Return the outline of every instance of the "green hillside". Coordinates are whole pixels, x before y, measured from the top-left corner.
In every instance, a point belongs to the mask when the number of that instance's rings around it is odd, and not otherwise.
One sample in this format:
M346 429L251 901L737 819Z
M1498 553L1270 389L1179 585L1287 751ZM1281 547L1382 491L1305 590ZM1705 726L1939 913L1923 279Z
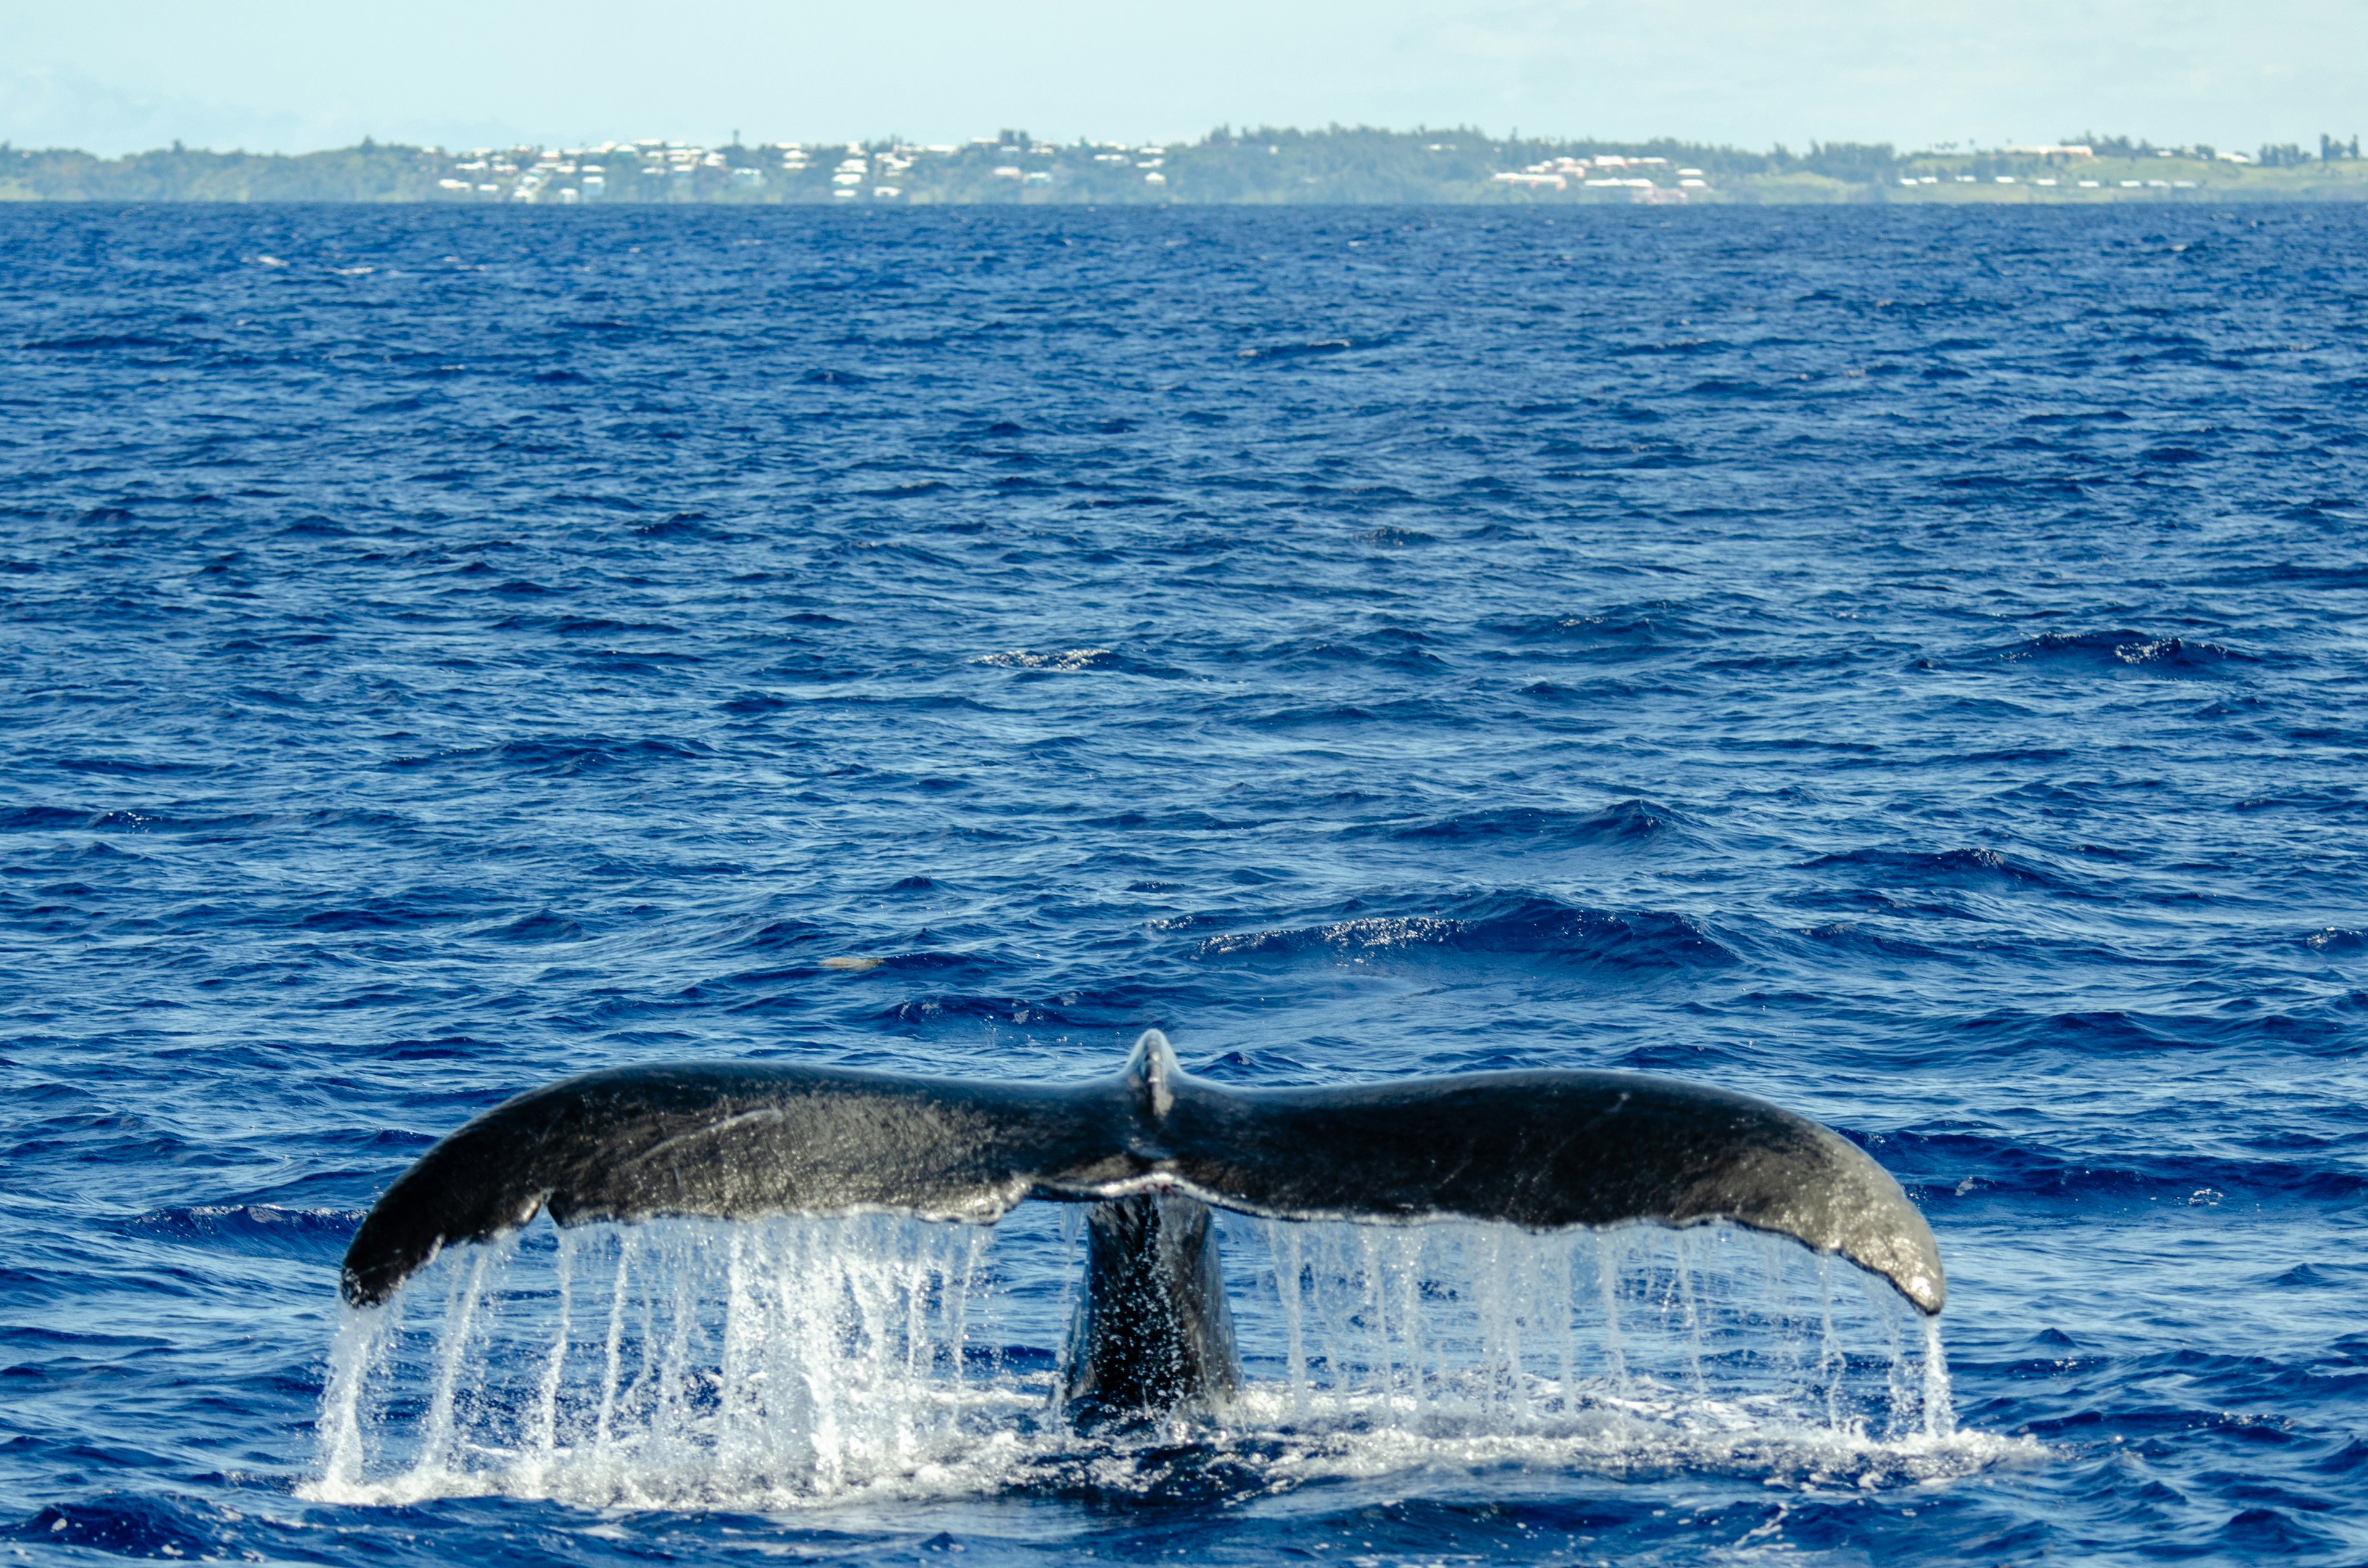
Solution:
M1399 204L2099 202L2368 199L2368 167L2354 141L2227 153L2206 147L2159 149L2104 136L2051 148L1899 152L1888 145L1839 143L1759 153L1699 143L1495 139L1471 130L1400 131L1335 127L1320 131L1221 129L1195 142L1168 143L1042 142L1017 130L952 146L895 142L706 146L649 142L578 148L438 149L373 143L292 156L170 148L108 160L75 151L0 148L0 199L141 202L432 202L519 205L703 203L882 205L983 204Z

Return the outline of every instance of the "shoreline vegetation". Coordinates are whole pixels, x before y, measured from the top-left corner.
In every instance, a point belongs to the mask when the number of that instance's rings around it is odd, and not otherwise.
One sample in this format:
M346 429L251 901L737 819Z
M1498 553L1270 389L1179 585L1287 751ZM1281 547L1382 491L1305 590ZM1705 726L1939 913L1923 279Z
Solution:
M1764 153L1693 142L1492 138L1474 130L1397 131L1338 126L1317 131L1218 129L1198 142L1046 143L1017 130L953 145L900 142L703 145L665 141L460 150L374 142L299 155L170 148L109 159L69 149L25 150L0 143L0 201L424 203L555 206L697 204L851 206L1265 204L1405 205L2081 203L2368 199L2368 165L2357 137L2239 150L2198 146L2167 148L2095 133L2042 145L1900 151L1889 144L1816 143L1798 154L1781 145Z

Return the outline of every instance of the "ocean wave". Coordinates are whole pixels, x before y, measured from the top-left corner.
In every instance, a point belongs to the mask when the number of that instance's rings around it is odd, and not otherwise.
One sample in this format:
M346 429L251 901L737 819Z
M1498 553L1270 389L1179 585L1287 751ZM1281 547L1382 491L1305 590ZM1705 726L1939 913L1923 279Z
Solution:
M2068 1010L1996 1008L1966 1012L1932 1031L1930 1049L1966 1060L2012 1061L2036 1049L2099 1059L2272 1047L2292 1058L2342 1054L2353 1047L2351 1023L2324 1001L2306 1004L2290 1009L2258 1006L2198 1007L2191 1011L2104 1008ZM2059 943L2042 946L2038 950L2059 958L2076 950Z
M542 944L579 941L586 935L586 929L577 920L549 909L542 909L478 931L474 935L492 940L525 944Z
M1356 348L1375 347L1387 339L1370 339L1361 341L1344 335L1248 347L1237 351L1235 358L1244 362L1269 362L1308 358L1349 352Z
M89 1500L52 1504L19 1523L0 1528L0 1538L51 1550L60 1547L120 1558L194 1561L221 1560L253 1554L247 1520L221 1508L167 1497L114 1494Z
M306 931L333 933L402 929L453 916L450 913L418 904L405 899L393 898L359 904L313 911L298 916L294 924Z
M2163 675L2216 674L2228 665L2258 663L2255 657L2214 642L2128 631L2108 631L2074 633L2045 632L1992 651L1995 656L2006 662L2112 669L2131 669Z
M1008 1025L1017 1028L1107 1027L1130 1021L1129 1011L1084 1008L1042 999L956 993L935 993L894 1002L872 1011L873 1018L907 1026L940 1026L950 1024Z
M1640 798L1629 798L1588 812L1551 807L1504 807L1440 818L1403 827L1353 829L1351 835L1381 834L1397 841L1474 844L1497 840L1543 841L1573 845L1633 844L1658 838L1679 829L1684 820L1676 812Z
M1799 863L1803 869L1861 869L1917 886L2017 886L2061 892L2072 890L2066 880L1988 847L1967 847L1939 851L1864 848L1825 855Z
M975 658L971 663L992 667L1065 673L1074 673L1115 667L1120 656L1112 650L1097 647L1083 647L1047 653L1037 653L1022 649L1010 650Z
M2196 1154L2179 1151L2081 1153L1996 1135L1901 1131L1863 1140L1873 1153L1923 1203L1941 1209L1962 1202L2108 1199L2192 1207L2264 1201L2351 1204L2368 1197L2368 1175L2334 1163Z
M1226 933L1204 937L1193 951L1202 961L1325 960L1363 962L1390 958L1417 959L1442 954L1529 957L1577 965L1643 969L1723 967L1739 961L1736 954L1693 916L1653 911L1620 912L1588 909L1535 893L1479 894L1433 914L1359 915L1319 924Z
M1935 959L1946 955L1943 948L1884 930L1868 928L1854 921L1842 920L1826 922L1803 928L1798 934L1808 942L1847 953L1879 958L1889 960Z
M65 352L107 352L126 349L153 348L180 349L192 347L192 340L152 334L90 334L26 341L24 347L29 351Z
M1586 612L1495 619L1482 623L1484 630L1517 646L1533 649L1565 649L1586 654L1626 653L1639 654L1673 645L1698 642L1713 635L1675 602L1653 601Z
M233 836L251 830L264 833L298 828L312 831L344 828L400 831L415 825L413 819L402 812L373 807L322 807L306 810L202 812L186 806L90 808L28 806L0 812L0 832L37 832L66 829L148 835L175 834Z
M314 1258L341 1252L361 1222L363 1210L340 1208L290 1208L266 1204L173 1205L143 1213L130 1221L127 1229L139 1235L250 1255Z
M87 826L98 813L85 810L45 806L25 806L0 812L0 832L35 832Z
M401 770L421 770L459 763L487 763L523 774L553 777L573 777L658 763L695 759L712 754L705 743L664 737L624 739L601 736L529 737L488 746L461 747L425 756L403 756L390 760L385 766Z

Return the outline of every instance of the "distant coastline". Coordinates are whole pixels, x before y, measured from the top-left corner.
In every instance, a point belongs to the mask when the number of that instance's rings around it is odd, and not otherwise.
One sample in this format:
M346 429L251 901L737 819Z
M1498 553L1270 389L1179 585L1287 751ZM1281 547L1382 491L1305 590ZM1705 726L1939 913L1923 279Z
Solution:
M1042 142L1017 130L960 144L922 145L897 142L704 145L651 141L561 148L444 149L374 142L293 156L173 148L108 159L73 150L0 147L0 201L424 203L556 206L685 204L890 206L958 205L1293 204L1407 205L2080 203L2368 199L2368 166L2356 138L2252 149L2169 148L2093 135L2050 144L1902 152L1887 144L1831 143L1759 153L1667 140L1640 142L1492 138L1473 131L1391 131L1336 127L1315 131L1222 129L1195 142Z

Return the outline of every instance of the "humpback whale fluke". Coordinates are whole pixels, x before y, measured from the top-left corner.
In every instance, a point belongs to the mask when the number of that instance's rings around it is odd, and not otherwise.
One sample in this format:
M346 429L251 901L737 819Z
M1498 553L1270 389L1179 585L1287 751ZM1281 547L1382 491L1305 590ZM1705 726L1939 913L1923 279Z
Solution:
M1945 1282L1932 1233L1895 1180L1861 1150L1822 1126L1756 1097L1681 1081L1606 1071L1510 1071L1325 1088L1235 1089L1183 1074L1164 1034L1147 1030L1117 1076L1078 1084L978 1083L804 1065L686 1063L596 1072L521 1095L476 1118L436 1144L380 1197L346 1255L341 1289L354 1305L380 1303L448 1244L488 1239L523 1225L546 1208L559 1225L680 1216L734 1219L876 1210L985 1224L1027 1198L1088 1203L1088 1279L1073 1335L1065 1397L1077 1411L1165 1410L1221 1398L1237 1379L1207 1204L1278 1220L1416 1221L1460 1216L1543 1229L1646 1221L1679 1227L1721 1220L1788 1237L1882 1276L1926 1314L1942 1310Z

